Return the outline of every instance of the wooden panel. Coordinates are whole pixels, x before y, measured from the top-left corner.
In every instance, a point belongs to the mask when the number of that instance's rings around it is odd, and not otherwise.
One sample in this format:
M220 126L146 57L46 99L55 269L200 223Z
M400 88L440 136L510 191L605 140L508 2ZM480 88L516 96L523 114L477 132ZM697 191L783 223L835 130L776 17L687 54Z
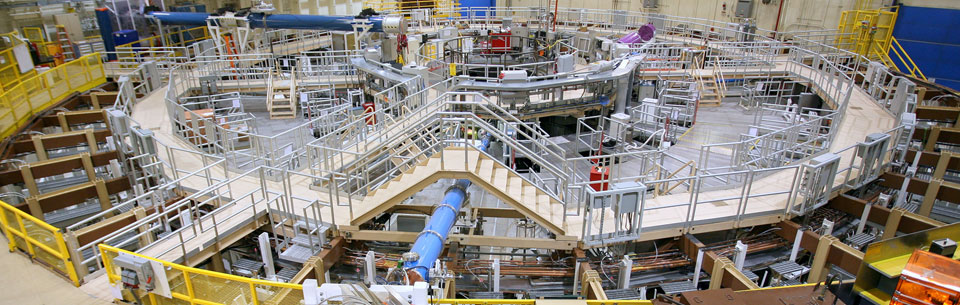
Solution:
M828 252L827 262L844 270L853 274L857 274L862 262L863 253L851 248L844 244L840 243L832 244Z
M828 206L853 216L859 219L863 212L864 207L867 203L867 201L843 194L832 199L828 204ZM869 214L868 221L883 225L886 223L891 211L888 208L875 205L873 205Z
M69 112L65 113L65 118L68 124L72 125L79 124L85 124L101 122L105 122L106 119L101 111L78 111L74 112Z
M44 148L48 149L54 149L58 148L76 146L79 144L86 143L86 138L83 132L69 135L57 137L45 138L43 140ZM34 152L35 150L32 140L20 140L13 143L13 149L14 153L25 153ZM94 132L94 136L97 142L105 142L107 136L110 136L110 130L98 130Z
M919 161L919 165L933 167L937 166L941 155L940 153L932 152L923 152L921 156ZM948 169L960 170L960 155L956 155L951 157L951 159L948 164ZM917 152L918 151L913 150L909 150L905 156L905 160L912 163L912 159L913 161Z
M137 218L134 214L130 213L131 214L118 215L116 219L103 220L107 223L92 230L87 231L77 235L77 239L80 246L86 245L104 236L135 222L136 222Z
M777 224L777 227L782 228L774 232L776 234L790 243L791 247L796 237L796 233L800 226L800 225L788 219ZM819 242L820 235L814 232L808 230L803 233L800 245L801 248L811 252L815 252Z
M945 184L940 187L937 195L937 199L954 203L960 203L960 189ZM903 181L906 178L902 175L894 173L887 172L881 175L882 180L878 183L882 186L895 189L899 189L902 185ZM929 182L920 179L912 178L909 183L907 191L914 194L924 195L929 184Z
M937 138L937 143L943 143L947 144L960 145L960 129L941 128L939 135ZM917 132L914 132L913 139L918 140L926 141L929 134L932 134L932 132L926 132L922 130L918 130Z
M88 199L97 197L96 187L94 183L86 183L81 185L51 193L42 195L39 199L42 212L49 212L65 208L82 202ZM129 181L127 176L121 177L105 181L106 186L109 194L113 194L130 189Z
M960 108L953 107L933 106L917 106L916 113L918 120L929 120L945 122L951 122L956 120L960 114Z
M71 42L75 43L86 39L83 34L83 28L80 23L80 19L76 13L68 13L66 14L62 14L54 15L54 18L56 25L63 25L68 36ZM54 33L50 36L56 41L57 40L56 33Z

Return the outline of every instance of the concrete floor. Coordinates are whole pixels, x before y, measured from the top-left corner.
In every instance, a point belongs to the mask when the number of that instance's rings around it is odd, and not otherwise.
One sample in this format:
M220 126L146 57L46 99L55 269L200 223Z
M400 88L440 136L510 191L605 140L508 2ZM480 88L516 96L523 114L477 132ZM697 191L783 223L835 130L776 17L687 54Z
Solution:
M0 250L0 278L0 286L2 290L0 298L0 304L25 304L29 305L38 304L62 305L66 304L77 305L89 305L112 304L85 293L63 278L54 274L43 267L32 262L23 254ZM6 244L7 240L0 238Z
M676 144L668 151L672 154L683 159L694 160L698 159L701 146L709 144L735 142L740 140L740 134L746 134L754 121L754 113L741 108L736 101L727 99L720 106L700 108L697 114L696 124L687 132L681 136ZM730 164L716 164L710 163L711 168Z

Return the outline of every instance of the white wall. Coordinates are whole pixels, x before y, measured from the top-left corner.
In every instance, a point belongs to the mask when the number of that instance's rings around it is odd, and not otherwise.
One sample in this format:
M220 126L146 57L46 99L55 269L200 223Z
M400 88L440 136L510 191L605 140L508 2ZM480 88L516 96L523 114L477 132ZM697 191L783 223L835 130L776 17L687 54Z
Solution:
M278 13L297 14L334 15L357 15L362 9L362 0L274 0L272 1ZM197 2L206 4L209 12L213 12L224 3L235 3L237 7L247 7L251 5L252 0L198 0Z
M754 17L760 28L770 30L774 28L780 3L784 1L781 17L780 29L786 31L814 29L835 29L838 23L841 11L853 9L856 0L772 0L769 4L762 4L761 0L754 0ZM660 0L658 9L660 13L669 15L727 21L736 21L732 14L735 9L736 0ZM560 7L607 9L621 9L635 11L642 10L642 0L559 0ZM534 7L539 5L543 0L498 0L498 5L505 6L511 4L516 7ZM956 0L942 0L948 2L960 2ZM721 8L726 4L726 12ZM922 2L928 0L913 0Z

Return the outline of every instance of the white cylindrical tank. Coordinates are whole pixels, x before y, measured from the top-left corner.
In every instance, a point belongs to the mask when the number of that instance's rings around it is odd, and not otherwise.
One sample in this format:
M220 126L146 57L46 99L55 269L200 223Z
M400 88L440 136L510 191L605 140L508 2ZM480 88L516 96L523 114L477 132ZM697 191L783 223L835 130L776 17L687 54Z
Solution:
M401 16L389 16L383 18L382 26L384 32L394 34L406 34L407 28L406 19Z

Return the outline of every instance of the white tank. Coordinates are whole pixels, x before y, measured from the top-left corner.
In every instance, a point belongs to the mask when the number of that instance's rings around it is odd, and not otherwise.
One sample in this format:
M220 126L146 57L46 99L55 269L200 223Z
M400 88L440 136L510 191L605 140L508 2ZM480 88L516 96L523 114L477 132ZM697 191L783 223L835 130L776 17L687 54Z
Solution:
M405 34L407 30L407 26L405 18L398 16L389 16L383 18L382 25L383 30L385 33L398 34Z

